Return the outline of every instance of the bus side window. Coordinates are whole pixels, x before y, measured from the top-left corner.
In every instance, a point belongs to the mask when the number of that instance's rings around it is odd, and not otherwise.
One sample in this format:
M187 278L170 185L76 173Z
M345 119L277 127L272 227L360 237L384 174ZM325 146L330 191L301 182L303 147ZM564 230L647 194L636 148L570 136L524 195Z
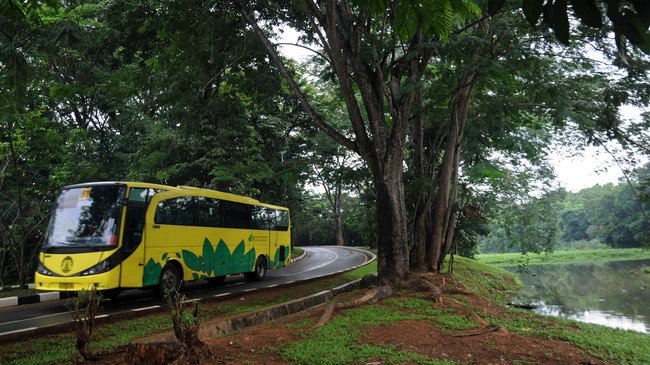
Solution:
M222 227L222 215L219 210L220 202L219 200L210 198L202 198L202 196L199 200L199 225L206 227Z
M224 209L225 213L224 218L224 226L227 228L244 228L248 229L252 227L252 215L251 206L244 204L228 201L223 201Z
M129 195L125 220L123 243L124 249L127 251L133 251L141 243L144 225L146 208L153 195L154 195L158 192L154 189L142 188L131 188Z
M269 230L267 211L264 207L252 206L252 213L253 217L252 222L252 227L250 228L261 230Z
M274 209L270 209L266 208L268 209L264 209L265 213L265 219L266 229L270 230L274 230L275 229L276 221L276 212Z
M194 226L199 224L199 207L197 199L194 197L179 197L177 198L161 201L156 209L154 220L155 225L156 224L183 225Z
M277 210L277 222L275 228L275 230L282 231L287 231L289 227L289 215L288 211L281 210Z

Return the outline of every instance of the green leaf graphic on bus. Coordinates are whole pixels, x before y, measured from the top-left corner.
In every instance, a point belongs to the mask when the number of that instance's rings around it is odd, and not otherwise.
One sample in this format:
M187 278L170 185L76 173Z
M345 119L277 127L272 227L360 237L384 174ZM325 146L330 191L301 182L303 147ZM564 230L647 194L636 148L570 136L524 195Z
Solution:
M213 262L214 274L216 276L221 276L229 274L228 267L229 260L231 255L229 250L226 244L223 240L220 240L215 251L212 262Z
M187 250L182 250L182 254L183 260L186 266L193 271L197 271L199 272L204 271L204 269L202 263L201 257L196 255L192 252ZM198 275L195 275L194 278L197 279L199 278Z
M182 250L182 255L185 265L195 273L192 274L194 279L199 279L214 276L220 276L230 274L234 274L251 271L255 257L255 249L251 248L246 254L244 240L242 240L232 253L230 251L226 243L221 239L214 249L211 243L206 237L203 244L202 255L198 256L193 252L186 250Z
M144 268L144 279L143 286L157 285L158 283L162 268L161 264L154 261L151 257Z
M174 255L178 258L182 259L186 267L191 270L193 279L197 280L207 278L213 276L220 276L248 272L252 270L256 257L256 253L253 247L245 254L245 241L243 240L237 245L232 253L225 242L221 239L214 249L209 239L205 238L200 256L191 251L187 250L182 250L182 255L177 253ZM162 264L150 258L144 268L144 286L150 286L158 284L162 268ZM162 261L164 262L171 256L167 253L162 254Z

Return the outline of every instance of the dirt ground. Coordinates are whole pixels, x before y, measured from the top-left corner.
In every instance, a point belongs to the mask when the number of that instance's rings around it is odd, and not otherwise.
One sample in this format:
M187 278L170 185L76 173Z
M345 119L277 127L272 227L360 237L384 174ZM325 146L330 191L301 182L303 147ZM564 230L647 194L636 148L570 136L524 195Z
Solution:
M447 360L469 364L603 364L602 360L589 356L582 349L564 342L510 333L503 328L487 326L481 329L452 333L441 331L428 320L406 320L370 328L365 334L361 342L370 345L389 345L433 359ZM302 340L290 324L304 323L304 319L309 319L315 326L323 311L322 307L282 319L281 324L271 323L248 329L239 333L204 341L216 356L217 364L229 365L244 364L264 364L269 365L292 364L285 360L277 350L291 342ZM484 308L483 316L503 316L508 315L503 308L483 301L478 297L472 297L473 308ZM464 305L445 299L432 305L446 308L453 307L460 313L467 314ZM382 365L382 359L373 359L365 364ZM405 294L396 292L396 296Z
M371 345L390 345L397 349L419 354L428 358L444 360L467 364L603 364L602 360L590 356L583 350L568 343L542 338L511 333L500 327L491 325L483 319L515 316L501 305L488 301L481 296L463 292L460 301L458 293L451 294L444 291L431 300L431 305L440 308L451 309L455 312L475 319L479 327L466 331L441 331L430 320L404 320L367 328L359 342ZM213 358L204 358L197 363L227 365L254 364L279 365L291 363L283 357L279 350L291 343L302 340L301 335L304 331L295 330L299 326L309 328L310 323L315 326L325 309L321 306L265 324L251 327L239 332L216 338L203 338L202 340L212 354ZM106 359L98 364L108 364L149 363L148 361L138 362L128 361L126 353L121 353ZM393 298L413 295L412 290L394 292ZM363 363L375 365L384 364L383 359L373 359ZM153 363L161 363L153 357L144 356ZM361 291L351 295L359 297L365 293ZM155 337L143 341L156 341ZM334 316L340 315L341 311L336 311Z

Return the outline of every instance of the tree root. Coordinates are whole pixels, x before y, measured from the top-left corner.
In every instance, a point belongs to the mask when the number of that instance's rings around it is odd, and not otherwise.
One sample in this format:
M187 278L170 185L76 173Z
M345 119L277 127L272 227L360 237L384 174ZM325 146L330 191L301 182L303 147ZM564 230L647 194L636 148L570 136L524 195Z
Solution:
M472 316L482 327L482 328L468 332L454 335L454 337L465 337L476 336L492 332L499 332L502 334L508 334L507 330L500 326L496 326L492 325L478 315L474 312L470 312Z
M501 331L499 330L504 330L502 327L498 326L488 326L490 327L480 329L472 332L463 333L454 335L453 337L466 337L477 336L492 332Z
M446 294L456 294L470 296L477 295L474 293L463 289L452 287L448 288L446 288L445 291Z
M366 292L366 294L361 298L350 301L338 303L335 303L327 305L319 321L316 325L316 327L320 327L326 324L331 318L335 310L346 309L356 307L364 304L373 303L391 296L393 292L392 288L389 286L381 286L372 288Z

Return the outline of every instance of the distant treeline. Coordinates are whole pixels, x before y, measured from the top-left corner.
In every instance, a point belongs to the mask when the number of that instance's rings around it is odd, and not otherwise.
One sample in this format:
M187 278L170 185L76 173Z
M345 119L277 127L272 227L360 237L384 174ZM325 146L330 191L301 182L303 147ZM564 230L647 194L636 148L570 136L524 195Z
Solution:
M524 204L512 206L501 210L488 223L490 233L479 238L479 249L481 253L528 252L548 251L558 249L603 248L607 247L622 248L646 247L650 245L650 205L648 180L650 163L643 168L637 170L630 181L617 184L596 185L577 192L553 191Z

